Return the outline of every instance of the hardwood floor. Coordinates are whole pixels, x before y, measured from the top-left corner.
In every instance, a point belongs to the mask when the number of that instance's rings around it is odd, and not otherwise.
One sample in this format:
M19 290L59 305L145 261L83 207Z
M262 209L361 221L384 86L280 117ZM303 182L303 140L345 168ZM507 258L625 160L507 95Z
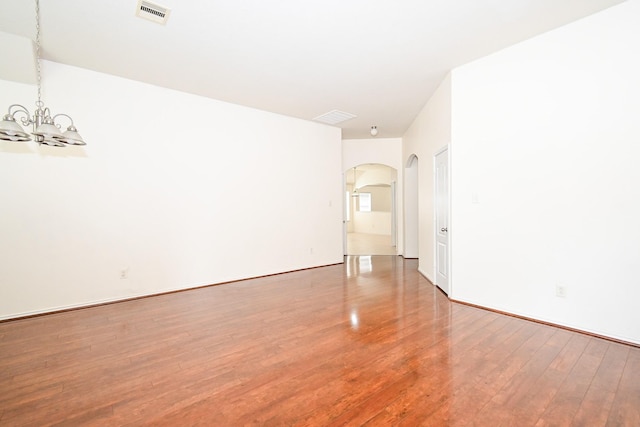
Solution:
M381 255L381 257L350 257L344 264L22 320L0 323L0 426L93 425L239 426L244 425L285 426L293 425L450 426L640 426L640 349L451 302L416 272L417 261Z

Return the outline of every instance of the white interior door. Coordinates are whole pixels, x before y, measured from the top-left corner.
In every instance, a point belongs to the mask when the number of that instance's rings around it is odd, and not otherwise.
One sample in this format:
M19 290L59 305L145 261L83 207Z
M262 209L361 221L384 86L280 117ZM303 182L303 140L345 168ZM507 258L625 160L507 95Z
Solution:
M444 149L435 156L435 208L436 246L435 250L436 278L436 285L446 293L449 294L449 266L450 262L449 257L449 181L448 158L448 149Z

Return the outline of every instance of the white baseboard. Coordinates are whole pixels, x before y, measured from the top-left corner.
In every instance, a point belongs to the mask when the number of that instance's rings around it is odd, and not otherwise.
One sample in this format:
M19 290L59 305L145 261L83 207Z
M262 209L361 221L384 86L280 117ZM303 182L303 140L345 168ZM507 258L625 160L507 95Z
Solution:
M430 277L429 276L429 275L425 273L422 269L418 268L418 272L424 277L433 285L435 285L435 281Z

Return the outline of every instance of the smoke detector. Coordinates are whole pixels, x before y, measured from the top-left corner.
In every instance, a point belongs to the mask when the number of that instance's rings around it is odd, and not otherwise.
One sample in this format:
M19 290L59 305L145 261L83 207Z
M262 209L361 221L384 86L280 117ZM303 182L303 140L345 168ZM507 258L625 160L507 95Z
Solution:
M138 0L138 3L136 11L136 16L154 22L164 25L167 21L170 14L170 10L166 7L144 0Z

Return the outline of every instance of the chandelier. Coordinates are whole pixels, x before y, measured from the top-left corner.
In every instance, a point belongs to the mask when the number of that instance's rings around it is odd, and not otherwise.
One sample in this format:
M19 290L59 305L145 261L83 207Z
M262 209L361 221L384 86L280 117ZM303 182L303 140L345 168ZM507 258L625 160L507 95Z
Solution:
M358 168L354 166L353 171L353 188L352 197L356 198L360 196L359 195L357 187L356 188L357 175L356 168Z
M60 147L67 145L87 145L74 127L73 119L69 115L61 113L52 116L49 108L45 106L41 99L41 76L40 53L40 15L39 0L36 0L36 48L37 82L37 95L36 110L32 116L25 106L18 104L10 105L7 113L0 122L0 140L11 141L25 141L32 140L31 136L24 130L22 126L32 126L32 134L37 143ZM71 123L64 132L60 132L61 126L56 120L61 117L68 119ZM22 127L15 119L19 113Z

